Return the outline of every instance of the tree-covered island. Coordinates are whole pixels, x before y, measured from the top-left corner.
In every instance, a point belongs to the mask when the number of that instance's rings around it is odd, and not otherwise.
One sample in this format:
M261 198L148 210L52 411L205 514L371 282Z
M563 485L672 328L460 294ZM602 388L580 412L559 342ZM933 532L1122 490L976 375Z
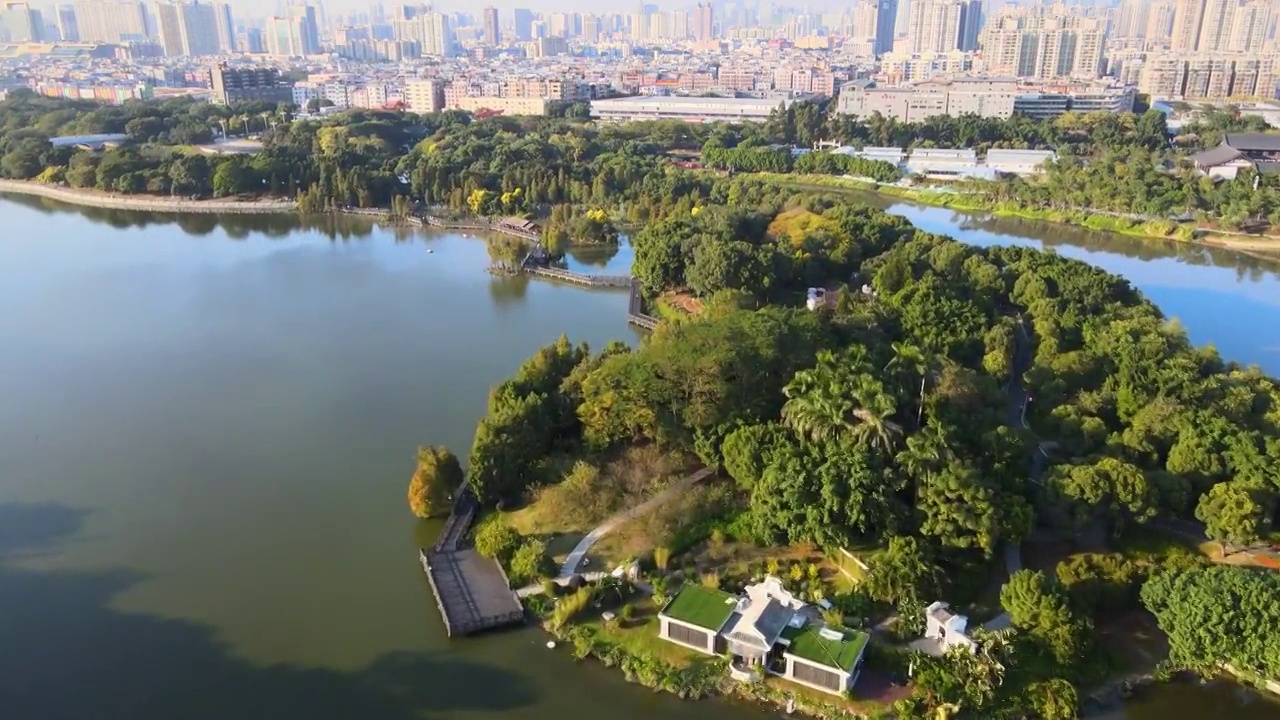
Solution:
M668 502L628 522L592 548L597 570L636 559L642 572L634 584L610 581L535 604L556 634L644 683L692 696L721 691L780 701L797 697L807 711L832 716L1071 718L1088 709L1090 697L1130 674L1186 669L1212 673L1227 664L1251 677L1280 677L1280 611L1272 601L1280 575L1254 566L1270 557L1249 551L1268 539L1280 482L1280 383L1197 346L1124 280L1075 261L1021 247L980 249L916 230L899 218L815 192L782 197L763 189L726 205L707 200L648 224L635 237L635 275L649 301L664 298L665 323L635 348L573 346L565 337L541 350L491 394L466 464L469 486L492 511L478 530L491 554L508 559L534 545L551 557L540 577L547 577L587 529L667 488L679 487ZM743 686L710 658L659 638L659 614L688 606L681 593L713 591L735 595L770 576L781 578L789 592L820 609L825 627L869 634L861 676L843 700L779 678ZM913 650L937 601L968 617L969 648L951 648L937 658ZM697 467L721 468L714 479L681 488L682 478ZM1213 542L1197 542L1180 535L1198 517ZM824 289L817 310L803 307L810 287ZM517 574L536 583L527 556Z

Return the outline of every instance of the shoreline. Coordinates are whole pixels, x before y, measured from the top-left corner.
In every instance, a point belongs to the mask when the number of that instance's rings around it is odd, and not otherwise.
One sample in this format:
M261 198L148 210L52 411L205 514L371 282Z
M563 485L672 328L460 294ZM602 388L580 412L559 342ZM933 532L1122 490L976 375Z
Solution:
M775 173L753 173L758 177L813 191L836 191L865 192L889 199L968 214L1017 219L1071 227L1095 232L1110 233L1143 240L1222 250L1269 263L1280 263L1280 238L1225 233L1211 228L1192 228L1186 237L1157 232L1146 222L1127 221L1109 216L1092 216L1106 219L1102 227L1074 220L1081 211L1050 212L1029 209L987 208L948 201L945 193L877 184L834 176L816 176L826 182L804 182L805 178ZM295 201L274 199L234 200L197 200L149 195L129 195L43 184L27 180L0 179L0 194L9 193L48 199L76 206L103 209L178 214L297 214ZM496 231L516 235L498 228L473 228L465 224L452 228L453 222L423 223L442 229L468 229ZM386 215L386 208L369 208L356 211L340 210L337 214ZM1133 222L1127 227L1122 226L1124 222Z
M235 200L192 200L178 197L168 198L151 195L128 195L42 184L31 181L0 179L0 193L10 193L44 198L79 206L103 209L166 213L222 214L296 214L296 205L294 201L263 199L245 201Z
M924 206L942 208L973 215L981 215L1061 225L1095 232L1112 233L1141 240L1230 251L1254 259L1275 263L1280 261L1280 238L1226 234L1214 229L1174 224L1171 233L1154 225L1165 225L1159 221L1128 220L1108 215L1088 215L1086 210L1046 211L1033 209L995 208L946 202L945 194L904 188L899 193L868 187L868 191ZM1099 218L1096 224L1075 219L1083 215L1087 218Z
M958 195L917 188L908 188L837 176L795 176L779 173L752 173L767 180L788 184L796 188L818 192L843 190L873 194L886 199L915 204L925 207L943 208L970 215L1024 220L1119 235L1136 239L1228 251L1261 261L1280 263L1280 237L1229 233L1206 227L1193 227L1170 222L1129 220L1109 215L1089 215L1087 211L1053 211L994 207L965 204ZM1099 219L1096 223L1075 219L1080 216Z

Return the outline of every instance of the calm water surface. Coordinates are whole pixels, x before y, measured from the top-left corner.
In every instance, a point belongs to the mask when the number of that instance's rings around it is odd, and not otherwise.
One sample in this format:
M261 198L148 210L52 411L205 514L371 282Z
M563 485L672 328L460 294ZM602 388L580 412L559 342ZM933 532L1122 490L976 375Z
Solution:
M0 718L452 718L752 720L768 714L720 703L684 703L626 684L619 674L542 648L545 638L533 629L447 643L414 553L438 528L414 521L404 508L404 493L414 445L430 441L465 451L489 389L531 352L564 332L594 345L637 337L624 323L626 295L488 276L485 243L460 236L404 233L347 221L303 227L293 218L176 218L55 208L42 201L0 200L0 673ZM1280 287L1270 271L1128 257L1123 251L1095 249L1098 258L1143 267L1159 262L1186 275L1169 285L1172 269L1134 278L1139 286L1223 298L1232 322L1203 322L1204 314L1183 317L1193 337L1279 373L1273 328ZM1130 708L1133 720L1203 717L1280 718L1236 689L1179 691L1174 705ZM577 252L570 262L598 273L625 270L631 250ZM980 241L995 230L951 227L949 233Z

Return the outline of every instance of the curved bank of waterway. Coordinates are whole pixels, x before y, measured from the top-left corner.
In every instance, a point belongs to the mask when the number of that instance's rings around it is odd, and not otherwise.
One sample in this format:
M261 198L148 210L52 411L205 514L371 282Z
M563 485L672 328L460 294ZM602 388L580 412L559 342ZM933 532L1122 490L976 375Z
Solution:
M750 720L768 715L722 703L685 703L626 684L618 673L544 649L542 632L532 629L448 643L413 554L438 528L414 521L404 509L404 490L415 443L446 443L465 452L490 385L508 376L527 354L564 332L598 347L611 339L635 340L625 323L626 295L487 275L485 244L455 235L382 228L351 218L169 216L64 208L36 199L0 200L0 465L0 675L0 716L22 719L88 717L464 719ZM1260 355L1280 294L1275 274L1187 265L1183 286L1238 299L1248 333L1235 338L1231 325L1188 325L1194 337ZM1129 720L1219 717L1277 720L1238 691L1192 688L1170 704L1129 708ZM627 248L579 253L573 262L611 271L630 257ZM1159 291L1159 276L1137 281Z

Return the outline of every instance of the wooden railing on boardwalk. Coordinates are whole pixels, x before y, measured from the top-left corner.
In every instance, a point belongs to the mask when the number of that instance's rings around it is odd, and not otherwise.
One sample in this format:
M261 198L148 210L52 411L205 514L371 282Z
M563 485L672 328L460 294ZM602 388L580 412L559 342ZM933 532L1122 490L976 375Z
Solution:
M590 287L627 287L631 285L632 279L630 275L590 275L553 267L534 265L526 262L523 267L523 271L530 274Z
M659 318L643 313L643 300L638 280L632 279L630 285L630 294L628 312L628 323L650 330L655 330L659 323Z
M451 552L460 549L468 531L474 521L479 505L468 484L464 483L459 491L452 511L446 522L434 547L434 552Z
M464 547L464 541L479 509L479 501L465 483L458 492L454 507L431 551L421 548L419 558L428 579L448 635L465 635L519 623L524 619L523 608L515 592L510 589L508 578L496 560L480 556L474 549Z
M523 231L501 223L496 223L474 218L463 220L449 220L430 215L425 215L425 223L429 226L442 229L459 230L468 230L480 232L498 232L536 243L540 242L541 238L539 233Z

